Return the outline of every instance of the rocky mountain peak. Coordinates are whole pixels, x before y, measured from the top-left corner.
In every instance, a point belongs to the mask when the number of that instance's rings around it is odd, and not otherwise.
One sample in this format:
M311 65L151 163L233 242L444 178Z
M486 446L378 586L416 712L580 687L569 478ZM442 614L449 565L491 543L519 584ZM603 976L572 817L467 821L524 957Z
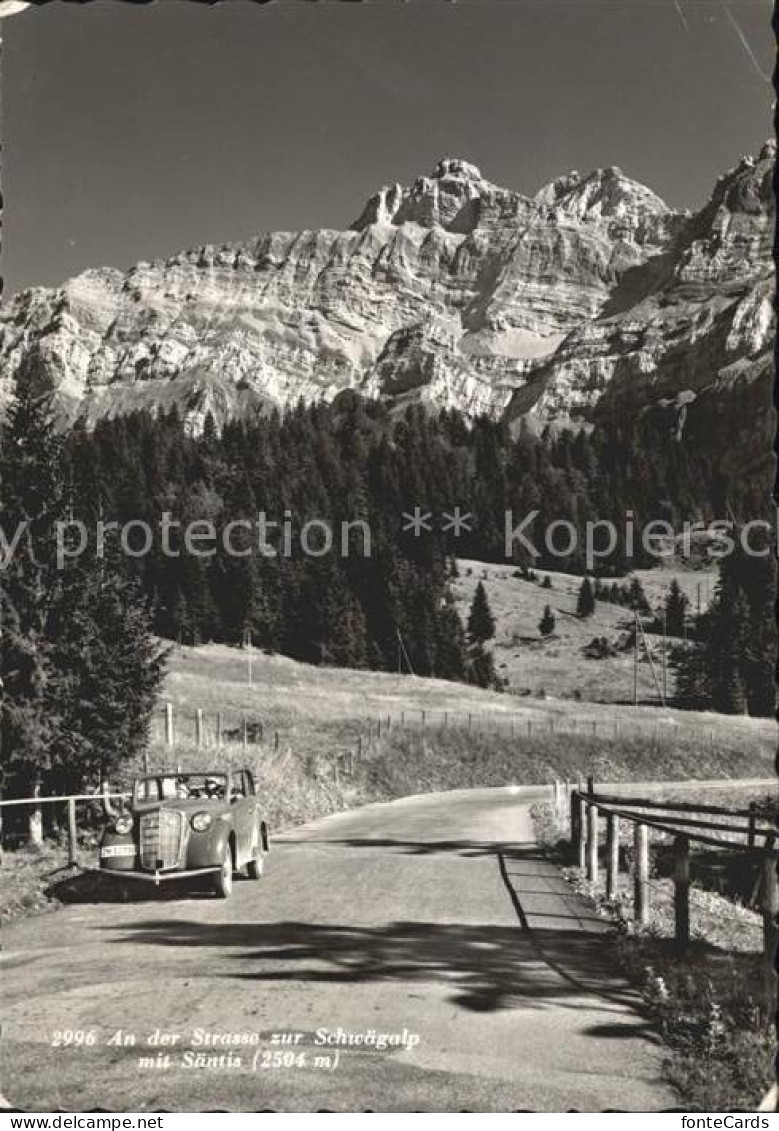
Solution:
M463 179L473 181L484 181L481 172L477 166L459 158L443 158L437 165L432 176L437 179Z
M361 231L373 224L402 224L411 222L427 227L439 226L446 228L454 224L461 230L473 227L477 221L471 205L483 196L508 190L499 190L484 179L478 167L460 158L443 158L438 162L431 175L418 177L409 187L398 184L385 185L370 200L352 228Z
M596 169L584 175L575 170L543 187L534 198L537 202L556 207L567 215L582 219L617 217L640 211L644 214L664 214L670 211L663 200L649 188L625 175L618 166Z
M475 164L448 156L412 183L384 185L350 229L267 233L238 245L202 246L122 272L92 269L56 288L32 288L0 306L0 405L20 372L56 392L63 417L93 422L105 416L176 407L195 430L210 410L218 422L299 401L331 400L348 388L384 400L395 409L412 402L459 409L468 415L529 416L540 421L589 421L618 404L633 416L660 397L672 404L679 395L687 405L715 382L736 390L761 375L773 332L773 200L771 185L775 147L767 143L756 158L744 158L718 181L709 200L693 215L671 212L659 196L614 166L560 176L530 198L486 180Z

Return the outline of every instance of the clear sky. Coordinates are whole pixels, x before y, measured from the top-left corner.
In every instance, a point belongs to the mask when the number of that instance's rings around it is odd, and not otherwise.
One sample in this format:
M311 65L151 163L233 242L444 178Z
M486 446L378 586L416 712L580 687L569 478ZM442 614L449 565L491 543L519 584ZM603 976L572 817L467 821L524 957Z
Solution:
M3 271L7 295L26 285L56 283L86 267L105 264L123 267L197 244L237 240L264 230L348 226L377 187L430 172L440 156L461 156L479 165L488 179L530 194L560 172L616 164L678 207L697 207L706 199L717 176L771 135L773 43L770 0L367 0L359 2L283 0L265 6L241 0L210 6L174 0L143 6L96 0L84 6L52 3L3 20L3 193L5 201Z

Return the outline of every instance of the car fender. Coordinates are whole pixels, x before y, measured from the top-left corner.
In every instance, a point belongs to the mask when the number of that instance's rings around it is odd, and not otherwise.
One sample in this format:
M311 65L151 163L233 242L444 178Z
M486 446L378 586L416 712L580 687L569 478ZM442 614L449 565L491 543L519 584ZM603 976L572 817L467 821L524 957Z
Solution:
M100 869L113 872L129 871L136 867L137 847L133 833L119 834L113 828L108 827L101 838L98 857ZM121 854L106 856L102 855L104 848L111 852L120 852Z
M202 868L221 865L225 848L234 831L232 822L226 815L220 815L209 830L201 834L190 832L187 866L191 868Z

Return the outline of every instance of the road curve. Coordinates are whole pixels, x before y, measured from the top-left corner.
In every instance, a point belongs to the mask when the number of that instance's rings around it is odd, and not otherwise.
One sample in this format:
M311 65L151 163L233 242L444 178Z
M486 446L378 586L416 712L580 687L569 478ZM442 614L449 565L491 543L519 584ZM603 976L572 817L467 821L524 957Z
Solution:
M534 845L528 805L543 790L511 788L426 795L340 814L288 832L275 843L262 882L238 881L228 903L205 895L146 895L126 904L87 897L52 914L15 923L3 931L3 1091L11 1104L30 1110L108 1108L114 1110L553 1111L652 1111L675 1107L677 1100L661 1079L662 1050L632 991L617 974L602 936L604 927L569 890ZM259 1044L195 1046L196 1033L244 1034ZM373 1032L404 1040L386 1048L341 1043ZM85 1046L51 1047L57 1029L89 1035ZM273 1044L273 1034L287 1034L289 1043ZM316 1044L323 1029L335 1044ZM207 1066L193 1058L198 1052L213 1058ZM274 1054L286 1054L286 1064L273 1066Z

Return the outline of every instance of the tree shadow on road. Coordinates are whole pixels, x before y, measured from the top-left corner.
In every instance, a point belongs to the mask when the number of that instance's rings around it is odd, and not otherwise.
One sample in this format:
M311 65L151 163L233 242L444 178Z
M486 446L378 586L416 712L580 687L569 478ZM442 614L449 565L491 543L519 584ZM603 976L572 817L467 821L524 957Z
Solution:
M440 854L454 854L470 858L474 858L499 854L512 858L547 860L540 848L535 843L519 844L515 842L477 841L469 839L439 840L416 840L381 837L373 838L364 837L360 838L306 838L298 843L305 846L318 845L335 848L380 850L407 855L424 856Z
M624 1023L615 1023L608 1035L634 1036L642 1021L631 1012L640 1008L640 997L618 973L610 940L604 936L602 919L587 923L588 913L581 901L561 902L558 892L549 890L549 866L535 846L513 846L495 860L517 915L517 924L434 922L396 920L378 925L337 924L306 922L205 923L175 918L129 922L109 929L121 932L120 941L182 949L182 956L192 948L212 948L213 953L203 957L206 968L217 963L220 975L264 984L285 981L355 985L375 982L436 983L451 987L448 999L467 1011L487 1012L505 1009L538 1010L553 1002L556 1007L612 1009L626 1017ZM438 842L421 846L426 851L481 852L485 846L471 842ZM529 926L522 900L533 901L533 926ZM554 900L553 913L543 914L546 896ZM235 961L236 969L225 972L225 955Z
M448 999L467 1011L487 1012L505 1009L538 1010L551 1003L573 1009L612 1006L619 1012L639 1006L637 995L615 974L614 963L602 937L566 930L544 931L541 948L532 934L517 927L497 927L492 924L429 923L416 921L396 921L372 927L287 921L279 923L205 923L179 919L151 919L121 925L119 941L175 948L213 948L214 954L204 960L203 973L260 983L295 982L357 986L375 982L436 983L451 987ZM635 1017L627 1016L623 1035L635 1035ZM237 969L225 971L225 955L234 960Z

